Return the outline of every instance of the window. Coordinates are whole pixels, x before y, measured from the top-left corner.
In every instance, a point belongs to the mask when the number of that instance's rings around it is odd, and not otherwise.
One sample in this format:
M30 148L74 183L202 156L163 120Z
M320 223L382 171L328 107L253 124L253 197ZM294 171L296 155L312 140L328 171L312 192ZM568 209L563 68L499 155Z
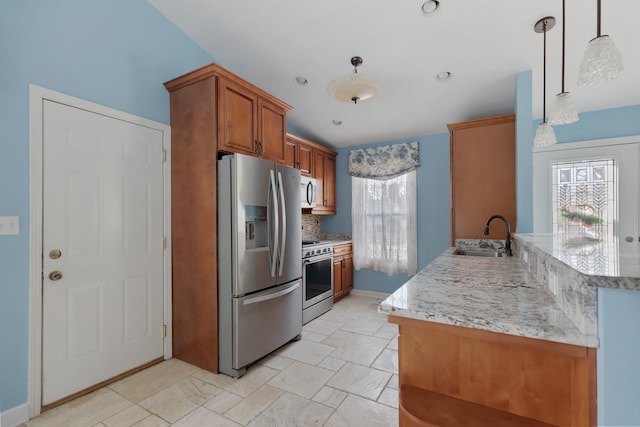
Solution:
M617 191L616 166L614 159L594 159L563 162L552 162L552 233L560 236L567 251L563 251L561 259L572 265L578 266L584 271L589 271L595 274L604 274L610 271L615 271L615 266L610 264L616 259L605 255L615 254L614 235L614 226L618 219L616 196Z
M368 268L390 274L399 273L415 274L417 267L416 188L416 171L414 170L397 177L385 180L352 177L352 236L354 247L354 269Z

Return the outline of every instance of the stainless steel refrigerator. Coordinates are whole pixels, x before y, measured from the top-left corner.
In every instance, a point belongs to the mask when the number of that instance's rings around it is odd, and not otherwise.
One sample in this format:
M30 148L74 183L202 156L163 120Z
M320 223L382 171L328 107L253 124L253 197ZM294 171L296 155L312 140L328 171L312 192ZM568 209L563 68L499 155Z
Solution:
M291 340L300 338L302 327L302 296L300 171L292 168L249 156L235 154L218 160L218 227L219 371L234 377L244 376L247 366Z

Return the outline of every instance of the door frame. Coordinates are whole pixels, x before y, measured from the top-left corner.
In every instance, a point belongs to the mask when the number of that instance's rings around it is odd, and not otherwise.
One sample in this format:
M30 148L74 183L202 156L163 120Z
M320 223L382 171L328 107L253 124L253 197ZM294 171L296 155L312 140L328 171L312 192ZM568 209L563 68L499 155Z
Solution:
M29 151L30 163L29 226L30 240L29 263L29 346L28 393L29 419L39 415L42 407L42 327L43 305L42 294L43 280L42 259L43 247L42 243L43 197L43 102L47 100L101 115L154 129L162 133L163 147L166 153L166 160L163 165L163 230L166 241L163 271L164 278L163 321L166 326L166 335L163 345L164 359L172 358L172 315L171 225L171 134L169 125L147 119L51 90L30 83L29 88Z

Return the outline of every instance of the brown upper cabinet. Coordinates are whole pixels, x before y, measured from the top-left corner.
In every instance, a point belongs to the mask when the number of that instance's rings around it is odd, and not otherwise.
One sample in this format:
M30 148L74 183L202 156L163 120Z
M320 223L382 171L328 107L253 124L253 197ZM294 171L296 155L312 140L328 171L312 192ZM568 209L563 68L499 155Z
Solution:
M505 227L500 220L492 222L489 236L482 235L485 222L492 215L497 214L505 216L510 224L512 233L516 231L515 122L514 114L447 125L450 131L451 169L451 243L455 246L455 239L494 239L505 240Z
M311 177L313 169L313 152L314 146L318 147L318 144L287 132L286 145L285 164L298 169L301 171L301 175Z
M279 100L231 74L232 75L218 75L218 149L224 151L252 155L281 163L285 162L286 113L292 108Z
M336 153L329 151L314 150L313 173L313 177L316 178L317 190L317 206L312 209L312 214L329 215L336 214Z
M336 214L336 153L319 144L304 138L288 133L287 134L285 164L300 169L302 175L316 178L316 194L317 206L311 210L311 214L328 215Z

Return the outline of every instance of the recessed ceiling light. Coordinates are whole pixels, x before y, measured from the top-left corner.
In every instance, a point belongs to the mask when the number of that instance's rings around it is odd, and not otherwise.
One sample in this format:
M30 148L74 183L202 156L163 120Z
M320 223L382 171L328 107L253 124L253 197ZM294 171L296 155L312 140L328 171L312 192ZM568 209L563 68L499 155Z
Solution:
M422 11L426 14L430 14L434 12L438 9L440 2L437 0L427 0L422 6Z
M331 123L335 126L339 126L342 125L342 121L337 119L333 119L332 121L331 119Z
M437 74L436 77L439 81L444 81L448 80L452 77L452 73L447 71L444 71Z
M296 76L294 79L295 83L301 86L305 86L309 83L307 78L303 76Z

